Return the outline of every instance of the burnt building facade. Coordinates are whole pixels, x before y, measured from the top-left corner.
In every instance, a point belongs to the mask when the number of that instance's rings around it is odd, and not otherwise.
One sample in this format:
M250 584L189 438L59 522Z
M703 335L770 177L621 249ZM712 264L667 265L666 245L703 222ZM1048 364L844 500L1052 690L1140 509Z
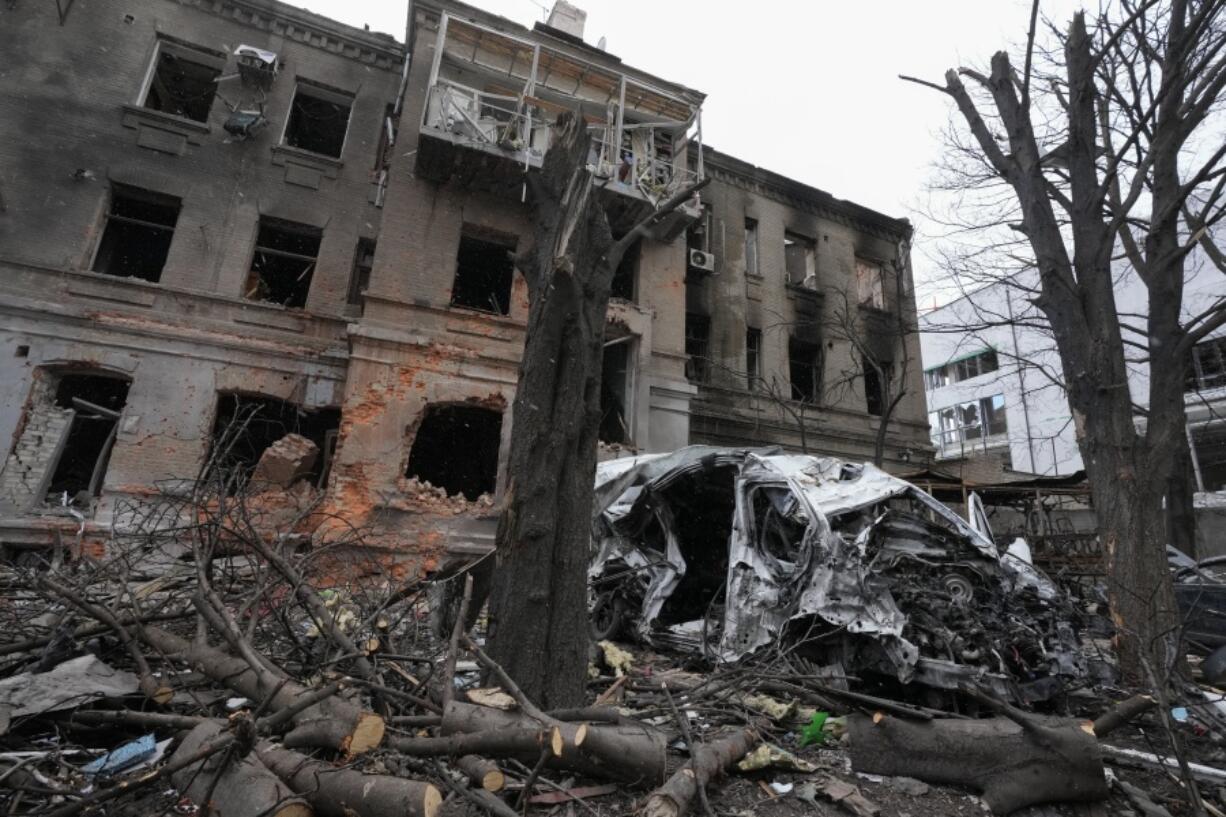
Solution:
M694 442L776 443L854 457L871 457L874 419L862 381L833 397L822 378L857 359L853 344L824 332L836 291L859 285L877 312L914 315L914 300L891 298L890 275L906 276L908 226L700 146L701 93L632 68L582 40L582 13L560 3L550 24L528 29L452 0L419 0L411 5L405 44L270 0L133 0L125 3L21 4L5 12L0 47L8 57L0 86L0 541L11 548L42 546L66 533L102 540L132 502L190 483L219 458L218 436L240 426L225 462L250 472L266 449L290 431L311 441L315 454L293 477L325 510L368 532L370 543L428 562L444 550L488 546L497 495L507 482L505 456L527 311L527 291L511 260L529 239L523 176L539 166L559 111L580 109L593 135L591 159L614 231L625 230L663 198L708 174L713 183L643 241L619 271L608 319L601 439L622 449L661 451ZM914 386L890 419L886 464L925 450L927 433L917 366ZM876 291L856 272L867 265L882 272ZM899 337L889 360L903 360L912 341Z

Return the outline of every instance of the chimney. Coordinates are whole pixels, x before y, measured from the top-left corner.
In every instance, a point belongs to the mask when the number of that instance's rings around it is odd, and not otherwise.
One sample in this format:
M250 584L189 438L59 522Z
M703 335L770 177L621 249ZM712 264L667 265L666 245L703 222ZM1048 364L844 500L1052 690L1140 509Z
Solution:
M564 0L556 0L547 20L547 25L579 39L583 38L586 16L586 12Z

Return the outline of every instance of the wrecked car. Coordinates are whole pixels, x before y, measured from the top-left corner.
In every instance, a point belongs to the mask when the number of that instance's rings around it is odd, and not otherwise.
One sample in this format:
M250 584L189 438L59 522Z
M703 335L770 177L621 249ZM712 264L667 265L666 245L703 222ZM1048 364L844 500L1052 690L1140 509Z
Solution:
M597 470L593 552L589 573L593 634L598 638L633 638L655 647L696 651L715 661L731 662L774 646L784 646L833 678L850 676L935 690L954 690L970 682L1011 700L1047 700L1087 672L1075 628L1078 613L1072 601L1026 561L1000 553L993 542L927 493L871 465L777 451L693 446L675 452L606 461Z

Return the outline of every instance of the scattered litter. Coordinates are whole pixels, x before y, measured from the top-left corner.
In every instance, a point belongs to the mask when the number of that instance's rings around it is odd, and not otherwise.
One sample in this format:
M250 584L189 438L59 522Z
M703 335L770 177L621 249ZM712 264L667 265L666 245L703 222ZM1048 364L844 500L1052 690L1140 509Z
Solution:
M610 641L605 640L597 643L602 651L604 662L614 673L616 677L621 677L629 673L633 665L633 655Z
M814 713L809 723L804 726L801 733L800 746L805 746L810 744L821 745L825 742L827 736L824 730L824 726L829 716L826 712L819 711Z
M812 772L818 770L815 765L787 751L769 743L763 743L738 762L737 767L743 771L751 771L772 768L788 769L800 772Z

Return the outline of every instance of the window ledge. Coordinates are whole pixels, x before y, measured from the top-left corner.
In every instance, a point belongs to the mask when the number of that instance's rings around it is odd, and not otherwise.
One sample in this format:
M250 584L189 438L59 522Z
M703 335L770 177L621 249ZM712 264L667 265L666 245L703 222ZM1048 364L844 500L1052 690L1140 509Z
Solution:
M131 104L124 104L122 108L124 112L123 123L126 127L137 127L136 120L141 120L155 125L159 127L179 132L186 136L190 134L211 134L211 127L206 123L140 106Z
M340 159L287 145L283 144L271 146L274 164L283 164L288 159L300 163L304 163L326 172L330 172L330 177L335 177L335 172L344 166L344 162Z
M821 300L825 294L819 289L809 288L789 281L785 285L785 289L789 297L797 297L806 298L815 301Z

